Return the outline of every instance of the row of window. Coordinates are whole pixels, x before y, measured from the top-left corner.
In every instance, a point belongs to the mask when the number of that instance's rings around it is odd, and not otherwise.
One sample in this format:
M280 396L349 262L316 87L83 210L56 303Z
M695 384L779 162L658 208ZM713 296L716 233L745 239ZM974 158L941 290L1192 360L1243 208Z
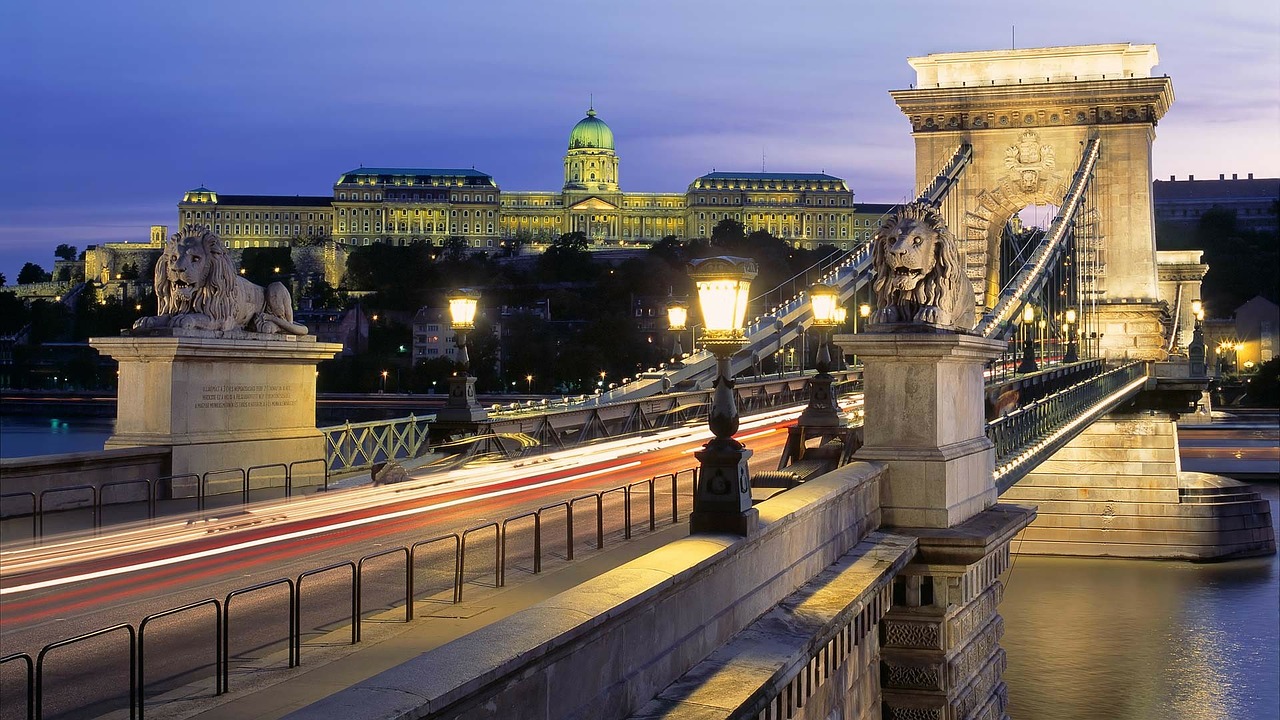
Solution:
M336 241L346 244L361 246L368 246L375 243L379 243L383 242L383 238L377 237L372 238L368 237L344 237L337 237ZM495 247L495 242L493 238L483 239L476 238L471 241L471 246L477 248L487 247L491 248ZM431 244L437 247L444 247L445 236L437 236L433 238L422 238L422 240ZM392 244L401 245L405 244L402 240Z
M304 226L300 225L248 224L243 225L237 224L221 224L215 223L212 227L214 233L220 236L224 234L231 235L242 235L241 229L245 235L264 236L302 236ZM323 234L325 230L323 226L305 225L307 235Z
M847 188L835 184L825 183L754 183L732 182L699 182L694 186L699 189L732 190L763 190L820 191L847 191Z
M273 213L269 212L244 212L244 220L287 220L299 221L303 219L301 215L306 214L305 221L323 220L328 213L301 213L297 212L291 213L287 212L283 213L277 212ZM241 212L223 211L209 211L205 210L202 217L200 212L184 211L184 217L187 221L198 219L216 220L220 219L235 220L241 220Z
M382 193L362 193L351 192L350 201L382 201L383 197ZM484 202L493 203L495 195L491 194L484 194L476 193L474 197L474 202ZM387 200L401 200L418 199L420 194L413 194L412 199L408 193L400 193L398 197L394 195L388 195ZM472 202L472 194L454 194L450 199L456 202ZM445 195L429 195L421 196L429 200L445 200ZM339 201L348 201L348 192L339 192Z
M819 206L849 206L849 198L826 198L824 203L824 198L781 198L775 197L762 199L756 198L746 198L744 204L744 198L728 196L721 197L711 196L708 201L707 196L698 196L698 204L722 204L726 205L753 204L785 204Z

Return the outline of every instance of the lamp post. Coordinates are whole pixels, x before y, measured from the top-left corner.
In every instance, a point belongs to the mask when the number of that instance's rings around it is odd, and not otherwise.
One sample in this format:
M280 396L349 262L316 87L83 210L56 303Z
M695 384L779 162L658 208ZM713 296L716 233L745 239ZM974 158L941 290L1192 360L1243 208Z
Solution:
M385 394L386 388L386 382L388 374L388 370L382 370L380 374L381 376L381 381L380 392Z
M535 377L531 374L527 374L525 378L527 382L527 390L531 395L532 391L532 382Z
M455 341L459 350L460 371L449 379L449 396L444 407L437 414L437 420L449 422L472 422L485 419L488 413L477 402L475 390L475 378L468 375L469 358L467 347L467 331L474 329L476 312L481 294L475 290L463 288L447 296L452 329L456 332Z
M730 368L730 358L746 342L742 327L749 296L750 281L758 274L757 264L751 259L733 257L713 257L691 261L689 272L697 287L704 326L703 346L717 357L717 371L709 416L709 425L714 437L694 454L700 463L690 519L691 532L722 532L749 535L758 525L758 513L752 506L748 460L753 453L732 437L740 426Z
M835 427L841 424L832 391L833 377L829 374L830 357L825 339L826 331L837 325L838 292L832 287L822 284L815 284L810 290L810 299L813 316L812 326L819 332L819 347L816 360L817 374L806 383L809 392L808 403L798 420L798 425L806 427Z
M1190 366L1190 372L1193 378L1202 378L1208 374L1208 365L1204 359L1205 352L1204 347L1204 306L1200 300L1192 301L1192 312L1196 317L1196 327L1192 332L1192 340L1187 347L1187 362Z
M1078 331L1076 327L1077 319L1077 311L1073 308L1068 308L1065 313L1064 323L1066 327L1067 343L1066 352L1063 359L1064 363L1073 363L1079 360L1077 337Z
M1047 352L1046 346L1047 344L1047 321L1043 316L1037 321L1036 350L1038 359L1045 359Z
M843 353L838 345L834 344L834 337L832 334L829 341L835 353L835 368L838 369L845 367ZM835 326L838 328L843 326L848 316L847 308L843 305L837 305L835 312Z
M1022 316L1023 328L1023 356L1016 372L1024 374L1036 372L1038 368L1035 356L1034 339L1036 312L1034 306L1029 304L1024 307Z
M673 360L671 364L672 368L684 368L682 360L683 352L680 341L680 335L687 328L688 304L682 301L670 301L666 308L670 330L673 332L674 339L672 351Z

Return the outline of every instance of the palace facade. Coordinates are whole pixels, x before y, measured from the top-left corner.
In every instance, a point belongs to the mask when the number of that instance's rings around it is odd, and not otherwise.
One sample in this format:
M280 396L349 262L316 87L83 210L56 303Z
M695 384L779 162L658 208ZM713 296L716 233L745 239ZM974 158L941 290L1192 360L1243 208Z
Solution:
M684 238L708 237L717 223L727 218L742 222L747 232L763 229L802 248L828 243L844 249L868 240L888 205L857 205L845 180L823 173L711 172L693 180L684 193L639 193L622 191L613 132L592 107L572 129L563 162L564 182L560 191L503 192L493 177L473 169L415 168L357 168L340 175L330 196L224 195L202 186L186 192L178 205L178 225L197 222L209 225L233 251L253 247L289 247L333 242L345 247L384 243L399 245L426 242L441 247L449 236L462 237L476 251L502 247L503 241L517 236L538 245L569 232L583 232L594 246L651 244L669 235Z

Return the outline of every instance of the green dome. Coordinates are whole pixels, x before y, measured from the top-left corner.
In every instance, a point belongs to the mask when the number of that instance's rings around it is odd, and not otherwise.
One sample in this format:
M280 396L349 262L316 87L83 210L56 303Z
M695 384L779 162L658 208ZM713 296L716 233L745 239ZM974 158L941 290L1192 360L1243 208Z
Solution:
M569 150L583 148L615 150L612 131L605 122L597 118L594 109L589 109L586 116L576 124L571 132L569 143Z

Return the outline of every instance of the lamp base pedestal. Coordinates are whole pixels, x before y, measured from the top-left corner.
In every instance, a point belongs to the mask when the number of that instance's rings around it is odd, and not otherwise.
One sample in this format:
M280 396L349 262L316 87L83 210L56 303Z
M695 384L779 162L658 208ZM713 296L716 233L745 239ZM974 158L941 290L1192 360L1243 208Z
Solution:
M715 439L694 454L700 465L698 479L694 490L693 509L690 516L691 533L724 533L748 536L755 532L759 525L758 512L752 505L748 460L754 453L735 441Z
M826 372L820 372L806 382L808 393L808 404L796 423L800 426L815 428L836 427L843 425L833 391L834 378Z
M437 420L447 422L473 422L487 419L487 411L479 405L476 399L475 384L476 378L466 375L460 375L449 378L449 396L444 408L437 412Z

